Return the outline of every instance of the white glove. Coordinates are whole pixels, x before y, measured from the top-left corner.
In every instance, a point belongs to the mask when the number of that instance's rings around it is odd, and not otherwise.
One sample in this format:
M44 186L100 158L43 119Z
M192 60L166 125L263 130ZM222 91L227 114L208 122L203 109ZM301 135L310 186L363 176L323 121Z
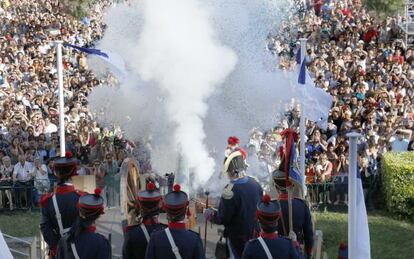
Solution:
M297 240L297 237L295 232L294 231L290 231L289 234L289 238L294 242L298 241Z

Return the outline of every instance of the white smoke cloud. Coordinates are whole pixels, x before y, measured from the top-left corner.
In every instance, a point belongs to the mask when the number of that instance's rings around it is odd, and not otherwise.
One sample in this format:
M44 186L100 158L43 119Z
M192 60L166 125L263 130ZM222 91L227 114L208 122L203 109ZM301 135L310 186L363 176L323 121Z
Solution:
M209 20L208 13L201 8L197 0L150 0L143 3L144 24L140 39L137 44L136 52L141 54L135 62L139 72L144 81L155 81L159 87L161 91L165 93L165 107L168 120L175 124L174 137L174 142L179 148L187 166L197 174L197 181L204 184L214 171L214 160L209 157L207 148L204 143L206 137L203 128L203 120L207 113L208 108L206 104L206 100L233 69L236 63L237 58L234 52L220 43L217 38Z
M210 22L209 14L200 6L200 2L196 0L152 0L143 2L141 6L143 17L143 26L136 44L131 51L128 62L136 73L144 82L152 82L162 95L166 118L174 128L172 132L172 144L178 148L188 168L197 174L196 184L205 183L211 176L214 171L215 165L214 161L209 155L207 148L204 143L206 135L203 129L203 120L207 113L208 108L206 103L207 99L233 69L237 61L237 56L233 51L220 43ZM153 114L152 109L145 114ZM135 99L136 104L142 103Z
M245 143L250 129L257 126L270 127L274 125L279 108L295 94L289 86L289 82L275 69L276 63L266 49L266 36L278 23L283 16L280 7L286 6L289 1L211 0L150 0L133 2L131 6L118 5L108 11L105 21L108 26L103 39L99 42L97 47L116 53L124 59L128 73L119 88L102 87L94 89L89 98L91 109L101 114L100 120L118 124L124 129L128 138L135 139L151 139L153 166L161 175L176 170L180 153L186 167L195 173L195 187L210 181L202 186L218 192L225 181L217 181L217 177L210 178L213 173L218 173L221 169L227 136L238 135ZM98 71L102 69L98 59L90 59L92 68Z

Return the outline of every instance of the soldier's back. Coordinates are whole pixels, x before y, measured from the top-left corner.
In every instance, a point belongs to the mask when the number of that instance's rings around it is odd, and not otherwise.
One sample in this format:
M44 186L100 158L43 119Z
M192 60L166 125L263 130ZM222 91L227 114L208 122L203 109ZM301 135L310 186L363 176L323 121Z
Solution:
M128 226L126 230L124 235L123 254L123 259L141 259L145 258L145 254L148 242L141 226L141 224L137 224L139 225ZM162 230L167 226L163 224L158 223L156 224L148 225L144 225L150 237L154 232Z
M292 211L293 225L293 229L297 236L297 240L300 244L304 244L306 249L310 249L313 245L313 229L310 210L305 201L298 199L292 199ZM279 221L278 229L278 233L288 237L289 231L288 203L288 199L281 199L280 203L282 210L284 226Z
M223 222L226 228L226 232L231 236L245 236L248 240L253 234L259 230L255 212L256 211L256 207L262 196L262 188L257 182L257 181L250 177L246 177L234 182L232 190L234 196L229 199L228 200L224 192L222 197L223 207L229 207L227 208L223 208L225 212L225 222ZM243 225L243 228L239 227Z
M178 248L180 255L182 259L192 259L194 258L201 259L205 258L202 242L200 236L196 233L192 231L184 229L170 229L171 234L173 238L175 244ZM165 230L158 230L160 231L153 232L147 249L146 258L149 259L157 258L168 259L172 259L176 258L173 252Z
M89 231L83 231L72 241L68 241L67 237L62 238L59 242L58 259L70 259L75 258L73 255L73 250L71 246L71 242L75 245L76 252L80 259L86 258L91 259L112 259L111 246L109 242L103 235Z
M52 247L56 245L60 238L60 230L55 207L54 197L55 195L56 205L60 215L62 224L63 230L69 230L72 225L77 218L79 214L79 210L77 206L79 198L84 193L74 190L73 186L58 186L55 192L42 196L41 203L41 211L42 217L40 225L43 237L50 247Z
M298 252L290 240L282 237L277 237L273 239L262 238L267 246L273 258L282 259L292 259L299 258ZM265 251L258 239L253 239L247 243L242 257L244 259L268 259Z

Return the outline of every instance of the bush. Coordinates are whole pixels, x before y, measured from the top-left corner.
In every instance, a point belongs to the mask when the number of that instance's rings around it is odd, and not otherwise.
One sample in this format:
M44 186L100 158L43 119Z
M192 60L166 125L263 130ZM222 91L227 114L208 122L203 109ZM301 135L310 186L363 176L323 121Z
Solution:
M392 213L404 217L413 219L414 215L414 152L403 152L397 153L391 152L385 154L382 161L383 185L383 192L385 196L386 208Z
M374 11L377 15L383 18L385 18L388 16L392 16L404 10L404 6L405 0L363 0L363 4L365 5L366 9L370 11Z
M98 1L96 0L65 0L60 2L60 5L64 12L65 12L74 16L75 17L80 19L86 16L88 13L90 6L96 2Z

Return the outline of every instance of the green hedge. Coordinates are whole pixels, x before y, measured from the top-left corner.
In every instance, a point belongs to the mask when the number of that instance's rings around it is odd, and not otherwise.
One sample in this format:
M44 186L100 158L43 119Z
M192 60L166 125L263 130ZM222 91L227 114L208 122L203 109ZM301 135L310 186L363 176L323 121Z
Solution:
M386 206L387 209L394 214L413 219L414 217L414 152L401 152L397 153L391 152L385 154L382 162L383 192L385 196Z

